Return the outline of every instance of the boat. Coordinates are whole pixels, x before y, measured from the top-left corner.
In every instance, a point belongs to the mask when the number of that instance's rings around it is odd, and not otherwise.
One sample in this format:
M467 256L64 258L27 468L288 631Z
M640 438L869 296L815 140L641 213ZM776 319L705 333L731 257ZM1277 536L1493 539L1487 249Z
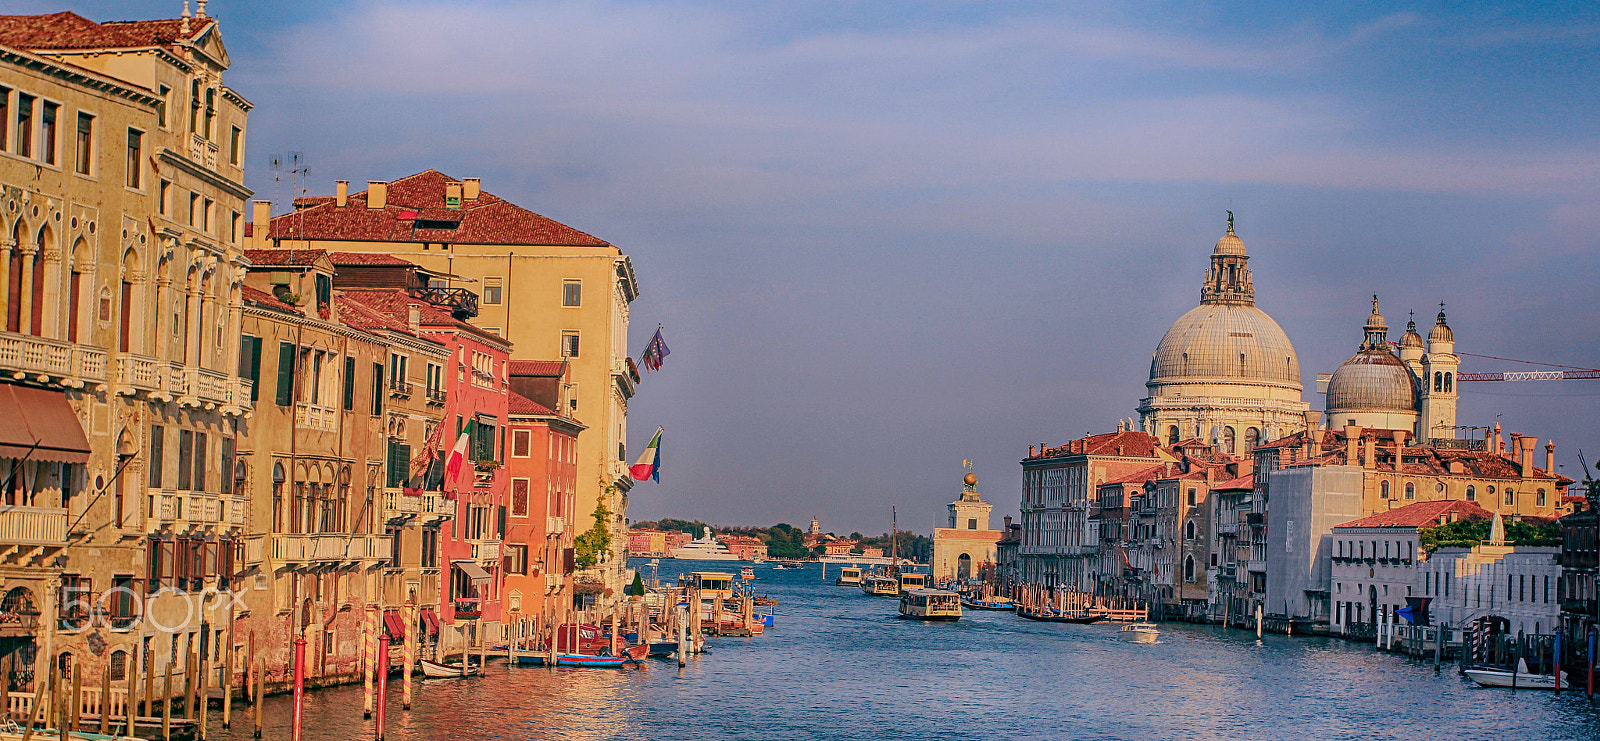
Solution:
M1012 611L1017 609L1017 605L1008 598L996 596L984 599L969 597L963 599L962 603L964 607L977 610L1002 611Z
M459 678L476 675L481 671L481 666L477 664L469 664L465 675L460 664L447 664L435 662L425 659L419 661L424 678Z
M743 557L728 550L726 546L719 542L712 533L710 528L706 527L703 531L703 537L692 541L674 550L673 555L675 559L690 560L743 561Z
M740 577L745 580L753 580L755 577L755 573L753 567L742 567Z
M1017 615L1026 619L1044 622L1086 624L1098 622L1104 620L1106 616L1102 613L1076 612L1062 612L1052 611L1045 613L1038 613L1019 607L1015 610Z
M899 577L899 587L902 592L912 589L919 589L927 587L927 576L922 574L902 573Z
M1155 643L1160 633L1154 624L1146 622L1134 622L1123 625L1120 631L1120 636L1127 641L1137 643Z
M895 577L877 574L860 579L860 587L865 594L872 596L897 596L900 591L900 583Z
M1471 680L1484 687L1556 690L1556 677L1551 674L1535 674L1530 672L1524 659L1519 659L1516 671L1511 671L1481 667L1463 669L1463 673ZM1569 674L1563 670L1561 687L1566 688L1573 688Z
M900 597L899 608L899 618L934 621L955 621L960 619L962 612L960 596L956 593L943 590L922 588L912 588L903 591Z
M679 578L682 583L699 591L702 597L709 600L719 595L725 599L731 599L733 595L732 583L734 575L728 572L702 572L696 571Z
M855 586L859 587L862 579L862 569L858 567L842 567L838 576L835 581L835 586Z
M637 663L651 653L651 646L642 644L627 647L621 655L566 653L557 652L555 666L566 666L600 668L619 668L629 663ZM518 660L520 664L535 665L548 665L548 655L519 655ZM674 642L673 649L677 648Z

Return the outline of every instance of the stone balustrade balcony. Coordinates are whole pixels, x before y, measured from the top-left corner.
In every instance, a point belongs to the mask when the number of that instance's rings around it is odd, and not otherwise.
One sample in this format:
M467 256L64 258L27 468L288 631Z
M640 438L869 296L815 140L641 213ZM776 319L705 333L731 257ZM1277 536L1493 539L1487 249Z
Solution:
M278 533L270 535L272 561L280 564L301 565L346 563L351 564L384 560L390 556L389 536L354 533L289 534Z
M456 511L456 501L446 498L439 492L424 492L422 499L422 520L429 524L454 518Z
M407 495L402 489L392 488L383 490L383 515L386 521L391 524L400 524L416 518L422 514L425 495Z
M338 431L339 414L338 409L303 403L296 405L296 415L295 419L297 427L306 428L328 432Z
M243 530L246 524L248 501L244 496L209 492L152 488L147 490L146 506L141 520L145 533L192 534L207 532L222 534L235 534Z
M0 332L0 371L18 379L29 377L41 382L57 382L73 387L80 387L86 384L101 384L107 381L107 352L101 348L58 340L9 332Z
M474 540L470 542L473 550L473 560L483 563L497 563L500 557L501 541L497 540Z
M18 563L25 563L27 559L22 556L48 556L64 548L69 514L65 508L46 508L15 506L0 506L0 557L12 558L14 554L19 554Z

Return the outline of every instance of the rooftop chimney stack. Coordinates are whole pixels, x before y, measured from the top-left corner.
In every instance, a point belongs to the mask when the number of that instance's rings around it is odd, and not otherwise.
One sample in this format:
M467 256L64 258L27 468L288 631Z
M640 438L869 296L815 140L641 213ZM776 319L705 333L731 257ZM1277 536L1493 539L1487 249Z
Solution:
M1358 447L1362 428L1352 425L1345 425L1344 432L1346 447L1346 465L1355 465L1358 459Z
M349 180L336 180L335 199L336 206L340 208L347 207L349 191Z
M270 235L271 211L272 205L270 201L257 200L252 202L252 229L251 242L264 248L270 245L269 239Z
M481 178L472 177L463 179L463 198L469 201L478 199L481 192Z
M446 193L445 208L450 209L460 209L462 201L462 183L450 182L446 184Z
M387 207L387 187L388 183L385 181L368 181L367 207L370 209L381 209Z
M1555 446L1553 440L1546 442L1545 449L1545 469L1547 473L1554 474L1555 470L1555 465L1554 454Z
M411 332L415 334L420 333L420 326L421 312L419 307L412 306L409 310L408 315L408 326Z
M1517 440L1519 447L1518 454L1520 474L1525 479L1533 474L1533 462L1534 450L1538 444L1537 437L1521 437Z

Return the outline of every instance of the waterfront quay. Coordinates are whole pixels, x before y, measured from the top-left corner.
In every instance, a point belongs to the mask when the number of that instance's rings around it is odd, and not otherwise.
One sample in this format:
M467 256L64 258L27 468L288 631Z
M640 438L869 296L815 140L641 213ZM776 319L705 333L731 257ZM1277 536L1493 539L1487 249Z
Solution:
M985 739L1444 738L1594 739L1600 732L1600 711L1581 694L1477 689L1448 666L1436 673L1430 661L1410 661L1337 638L1266 635L1214 626L1164 622L1159 643L1144 646L1117 640L1115 626L1042 624L1003 613L970 612L957 623L932 624L895 619L895 602L832 585L837 569L811 564L789 572L756 565L755 592L777 598L775 625L756 639L714 638L680 670L674 661L652 659L641 669L610 670L511 668L493 660L483 679L424 681L411 712L390 699L387 740L437 739L467 732L477 739L917 739L954 736ZM308 692L305 708L306 739L370 738L372 723L361 719L359 686ZM287 738L290 714L287 696L267 699L265 738ZM713 563L663 560L660 578L714 567ZM211 738L249 739L250 728L238 725Z

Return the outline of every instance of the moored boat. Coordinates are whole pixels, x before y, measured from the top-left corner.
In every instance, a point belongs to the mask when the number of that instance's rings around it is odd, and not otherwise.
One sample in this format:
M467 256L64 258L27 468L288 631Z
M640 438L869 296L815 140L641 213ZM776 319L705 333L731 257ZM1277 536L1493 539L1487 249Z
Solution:
M738 561L746 560L739 555L733 553L713 535L709 527L703 530L703 537L694 540L674 550L673 555L676 559L695 560Z
M899 605L899 618L935 621L958 621L962 615L962 610L960 596L956 593L942 590L922 588L910 588L901 593Z
M469 664L465 673L463 673L461 664L447 664L435 662L425 659L419 661L421 670L425 678L459 678L476 675L481 671L481 666L477 664Z
M962 600L963 606L971 609L995 611L1011 611L1017 609L1017 605L1008 598L996 596L987 598L975 598L969 597Z
M1019 607L1015 610L1017 615L1026 619L1037 621L1046 622L1086 624L1098 622L1105 619L1105 615L1101 613L1077 612L1064 612L1052 610L1048 612L1035 612Z
M1136 622L1123 625L1120 631L1120 636L1127 641L1137 643L1155 643L1159 635L1159 631L1154 624L1146 622Z
M1538 674L1530 673L1525 660L1520 659L1515 671L1479 667L1461 670L1467 677L1483 687L1556 690L1556 677L1552 674ZM1572 688L1570 675L1563 670L1561 684L1562 688Z

